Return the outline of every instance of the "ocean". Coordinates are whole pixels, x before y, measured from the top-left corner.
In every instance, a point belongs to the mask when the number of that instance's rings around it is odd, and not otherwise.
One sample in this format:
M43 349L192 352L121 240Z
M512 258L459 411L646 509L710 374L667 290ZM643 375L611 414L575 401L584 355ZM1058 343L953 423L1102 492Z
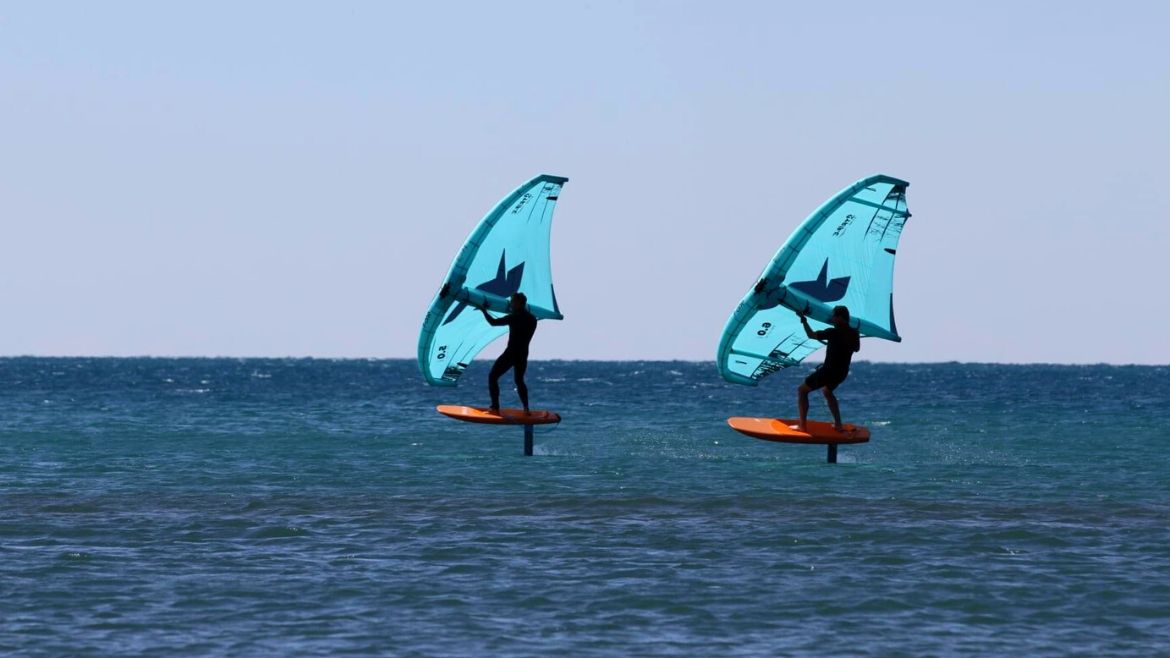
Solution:
M456 389L429 388L409 360L0 358L0 654L24 656L924 656L1170 656L1170 367L858 363L838 392L845 420L872 428L869 444L841 446L838 465L826 464L824 447L767 443L729 430L726 416L792 416L803 367L777 373L757 389L723 383L710 362L532 362L528 377L534 406L561 412L560 426L536 428L535 456L524 458L521 428L464 424L436 414L436 403L486 404L487 363L475 362ZM811 417L828 417L822 398L813 394ZM504 405L517 405L509 375L504 381Z

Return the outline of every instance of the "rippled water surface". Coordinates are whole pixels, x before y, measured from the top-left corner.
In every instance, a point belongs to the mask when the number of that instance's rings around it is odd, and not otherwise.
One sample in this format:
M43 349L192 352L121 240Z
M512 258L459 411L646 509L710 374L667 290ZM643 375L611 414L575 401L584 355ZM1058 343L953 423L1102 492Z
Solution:
M458 389L426 388L411 361L0 358L0 653L35 656L236 655L749 656L780 655L1170 655L1170 368L1089 366L901 365L858 364L839 392L846 418L872 427L871 443L840 448L840 464L827 465L823 448L765 443L740 436L724 425L728 415L791 415L801 371L782 372L756 389L723 384L710 363L535 362L528 373L535 405L563 412L561 426L537 429L535 457L523 458L521 429L462 424L434 413L436 403L484 403L486 367L474 364Z

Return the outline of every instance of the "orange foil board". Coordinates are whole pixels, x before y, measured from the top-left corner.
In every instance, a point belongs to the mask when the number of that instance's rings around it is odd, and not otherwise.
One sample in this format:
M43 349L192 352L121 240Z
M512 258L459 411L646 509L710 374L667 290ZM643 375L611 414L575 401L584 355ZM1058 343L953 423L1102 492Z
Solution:
M869 442L870 434L867 428L844 423L845 432L837 432L833 427L832 423L820 421L808 421L808 433L790 428L797 423L796 419L756 418L752 417L733 417L728 419L728 423L733 429L751 437L777 442L824 445L831 444L852 444Z
M552 411L536 410L526 413L522 409L508 408L501 409L498 414L490 412L487 408L458 405L438 405L436 408L439 413L458 420L477 423L505 425L533 425L559 423L561 419L560 415Z

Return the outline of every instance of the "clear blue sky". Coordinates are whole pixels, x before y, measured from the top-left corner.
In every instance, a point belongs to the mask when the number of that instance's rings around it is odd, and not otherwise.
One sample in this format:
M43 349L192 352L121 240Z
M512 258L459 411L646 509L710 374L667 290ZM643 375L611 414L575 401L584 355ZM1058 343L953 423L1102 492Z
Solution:
M1170 204L1165 187L1170 149L1170 2L987 2L981 3L592 2L274 3L0 2L0 354L412 357L425 309L463 239L486 210L516 185L540 171L569 176L553 225L553 268L565 321L542 323L533 358L711 359L727 316L788 233L823 200L855 179L878 171L907 179L912 213L897 257L896 298L901 345L867 340L862 356L871 360L1168 363Z

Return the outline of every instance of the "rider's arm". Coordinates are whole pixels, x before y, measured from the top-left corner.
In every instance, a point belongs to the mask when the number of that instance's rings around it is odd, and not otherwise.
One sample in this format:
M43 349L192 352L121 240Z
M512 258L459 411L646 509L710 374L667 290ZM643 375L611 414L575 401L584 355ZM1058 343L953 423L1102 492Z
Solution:
M820 339L819 332L814 331L812 330L804 313L798 313L802 326L808 338L815 339Z
M488 314L486 308L480 307L480 309L488 323L493 326L503 326L509 324L508 321L509 316L505 316L501 318L494 318Z

